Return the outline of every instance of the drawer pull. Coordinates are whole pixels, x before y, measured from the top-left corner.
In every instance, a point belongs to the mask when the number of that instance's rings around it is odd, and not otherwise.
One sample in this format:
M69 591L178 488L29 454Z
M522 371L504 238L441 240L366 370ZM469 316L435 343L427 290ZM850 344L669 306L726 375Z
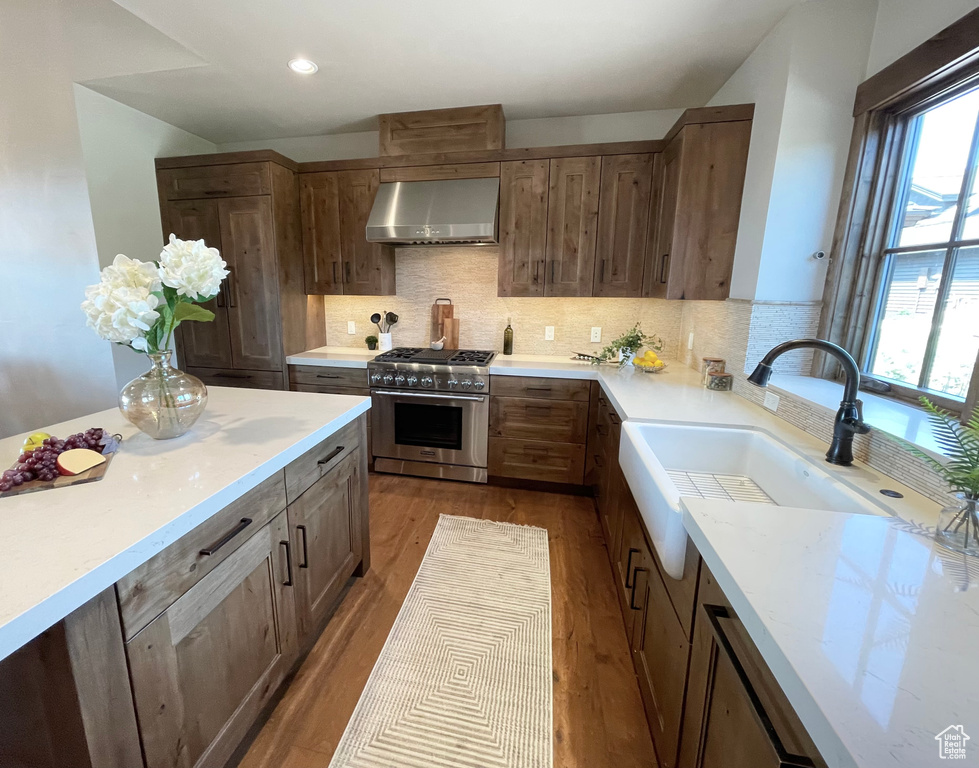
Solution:
M526 387L525 390L529 392L551 392L553 388L549 387Z
M298 567L305 569L309 567L308 543L307 538L307 527L304 525L297 525L297 530L301 531L302 545L303 561Z
M225 373L217 372L211 375L217 378L240 379L245 380L253 378L250 374L238 373Z
M594 457L595 465L599 468L604 468L605 464L604 460L601 455L596 454Z
M338 285L341 283L341 279L338 273L338 269L339 263L335 261L332 262L333 276L333 281L334 285Z
M599 436L604 436L608 434L608 430L606 429L604 425L598 424L596 427L596 431Z
M724 606L704 605L703 607L718 645L733 667L759 723L767 735L780 764L789 768L813 768L814 763L808 756L791 754L785 747L773 723L768 715L730 641L721 625L720 619L732 621L735 619Z
M337 456L341 454L345 450L345 446L340 445L329 454L325 457L319 460L317 464L322 466L328 463Z
M610 413L609 418L612 423L612 424L617 425L621 423L621 419L614 413Z
M282 586L293 586L293 572L291 552L291 547L288 540L283 540L279 542L285 549L287 575L286 580L282 582Z
M635 603L636 588L638 580L637 576L641 573L648 573L648 568L640 568L638 567L634 570L633 575L629 605L631 610L641 610L642 606L636 606Z
M203 556L210 556L214 554L221 548L229 542L239 534L253 522L251 518L241 518L238 524L231 530L218 540L209 546L200 550L199 554Z
M632 570L631 562L633 555L639 553L639 550L636 548L630 548L628 552L627 564L626 569L626 578L625 587L630 588L634 586L630 582L631 580L629 575Z
M342 377L341 376L329 374L317 374L317 378L328 379L339 379Z

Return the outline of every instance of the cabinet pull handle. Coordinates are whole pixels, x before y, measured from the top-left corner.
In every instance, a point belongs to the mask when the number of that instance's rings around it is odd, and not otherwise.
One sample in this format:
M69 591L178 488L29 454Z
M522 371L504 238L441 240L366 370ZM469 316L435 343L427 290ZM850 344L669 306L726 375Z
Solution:
M706 604L702 606L706 614L713 634L718 644L733 667L759 723L765 732L782 766L789 768L814 768L813 760L804 755L796 755L787 751L751 682L720 622L720 619L735 620L726 607Z
M239 534L253 522L251 518L241 518L238 524L230 531L209 546L200 550L199 554L203 556L210 556L214 554L225 545Z
M610 413L609 416L610 421L615 425L619 425L621 423L621 419L614 413Z
M539 392L551 392L553 388L549 387L525 387L525 391L530 392L534 391Z
M237 306L237 299L236 295L237 291L237 284L235 280L234 268L231 266L227 267L229 273L227 277L228 291L228 306L233 308Z
M309 567L308 543L307 538L307 527L304 525L296 525L297 529L301 532L303 561L299 566L300 568L305 569Z
M317 464L321 466L329 463L332 459L341 454L344 450L345 446L341 445L336 448L329 454L325 457L319 460Z
M594 454L594 459L596 467L603 468L605 465L604 459L598 454Z
M342 377L341 376L329 374L317 374L317 378L330 379L339 379Z
M216 372L211 375L217 378L242 379L251 379L252 377L250 374L238 373Z
M638 579L637 578L640 573L648 573L648 569L637 567L633 573L633 582L631 588L629 607L633 610L641 610L642 606L636 606L635 603L636 588Z
M349 283L351 282L351 271L350 267L352 263L348 261L344 263L343 267L344 277L344 282Z
M285 548L287 575L286 580L282 582L282 586L293 586L293 570L291 552L291 546L289 540L281 540L279 545Z
M222 289L227 289L225 285L219 286L219 291L215 299L215 303L217 307L222 308L226 307L226 302L224 294Z
M539 283L540 262L535 260L534 265L534 274L533 281L535 284Z
M605 283L606 265L606 259L601 259L601 270L599 283Z
M669 264L670 258L670 253L665 253L662 257L660 268L659 282L664 285L667 281L667 269Z
M626 571L626 578L625 587L630 589L633 585L630 582L630 573L632 569L631 563L633 555L639 553L639 550L635 548L630 548L628 552L627 564Z
M335 261L332 263L333 279L334 285L338 284L342 281L338 272L339 263Z
M550 282L553 283L555 282L555 278L556 260L551 260L551 269Z
M598 424L596 426L596 431L599 436L603 436L607 435L608 431L604 425Z

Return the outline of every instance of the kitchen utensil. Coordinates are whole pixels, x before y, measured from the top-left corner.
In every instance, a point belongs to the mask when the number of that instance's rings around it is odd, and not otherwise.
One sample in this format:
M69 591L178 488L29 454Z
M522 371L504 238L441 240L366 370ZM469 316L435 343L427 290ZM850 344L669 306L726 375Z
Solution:
M398 315L392 312L387 312L385 318L387 325L387 329L389 333L390 331L391 327L397 323L399 319Z
M375 312L370 316L370 321L376 325L380 333L384 332L380 325L381 321L381 315Z
M437 341L433 341L430 343L430 347L432 350L439 351L443 349L445 340L446 340L444 336Z

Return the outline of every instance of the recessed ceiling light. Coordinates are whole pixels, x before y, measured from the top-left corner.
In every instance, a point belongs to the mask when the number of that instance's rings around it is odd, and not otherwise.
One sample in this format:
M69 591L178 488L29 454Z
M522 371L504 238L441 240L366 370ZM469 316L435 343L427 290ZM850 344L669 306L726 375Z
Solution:
M289 61L288 64L289 68L295 72L301 74L312 74L318 71L318 66L313 61L302 58L296 58Z

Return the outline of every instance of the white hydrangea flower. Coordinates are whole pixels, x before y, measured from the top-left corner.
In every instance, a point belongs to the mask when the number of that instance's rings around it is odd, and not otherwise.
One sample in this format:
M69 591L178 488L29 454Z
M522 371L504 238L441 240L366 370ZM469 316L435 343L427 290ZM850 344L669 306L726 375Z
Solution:
M221 282L229 273L217 249L207 246L203 240L191 241L180 240L172 233L167 244L161 253L159 263L159 275L164 285L176 289L178 294L194 299L201 297L212 297L218 293Z
M102 270L100 283L87 287L85 292L86 298L81 307L87 318L87 323L101 338L113 342L128 344L140 351L147 351L148 346L145 335L161 315L156 310L161 301L153 292L162 289L155 264L136 261L121 254L116 256L113 264Z

